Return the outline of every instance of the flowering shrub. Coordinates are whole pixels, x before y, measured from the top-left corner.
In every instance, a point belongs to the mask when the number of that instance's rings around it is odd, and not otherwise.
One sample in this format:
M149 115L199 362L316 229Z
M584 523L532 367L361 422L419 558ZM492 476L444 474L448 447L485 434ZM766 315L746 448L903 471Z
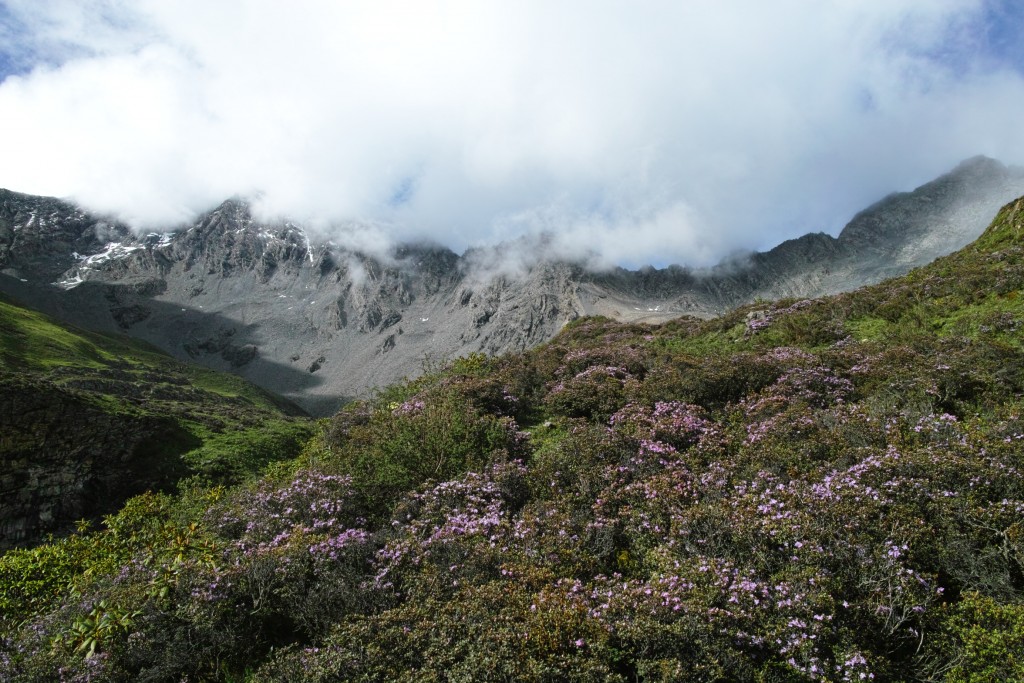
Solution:
M642 441L659 441L681 450L696 443L706 436L714 432L714 426L706 417L706 413L701 407L682 403L677 401L656 402L652 408L636 403L630 403L610 417L610 422L613 428L621 433Z
M688 354L675 355L669 361L650 370L636 394L645 401L650 402L675 400L712 409L718 409L774 382L785 367L782 363L768 361L762 354L745 351L726 353L716 349L698 359Z
M251 487L243 489L211 510L208 521L221 534L234 540L242 548L261 546L271 548L283 545L294 532L310 534L332 534L365 522L359 516L362 510L350 476L326 474L312 469L299 471L284 484L271 478L263 479Z
M441 480L451 478L469 469L483 468L499 453L514 457L524 451L526 436L512 418L483 412L471 404L464 402L458 394L441 391L397 405L386 404L375 412L365 424L351 426L341 449L336 454L336 467L351 476L352 484L370 504L374 514L384 514L397 496L429 479Z
M647 363L646 354L640 349L633 346L622 346L605 343L600 346L591 348L578 348L565 354L562 359L562 363L555 371L556 377L564 378L576 376L590 368L612 366L621 368L632 375L641 378L647 369Z
M830 368L822 366L807 367L793 367L783 373L773 384L754 395L741 401L739 407L745 415L748 444L759 441L774 430L783 429L791 433L795 430L806 429L814 426L813 409L825 408L835 404L842 404L852 392L853 386L849 380L834 375Z
M635 389L638 384L636 378L623 367L615 366L591 366L573 376L555 383L544 399L544 403L554 414L569 417L587 417L598 420L604 420L624 404L628 392Z

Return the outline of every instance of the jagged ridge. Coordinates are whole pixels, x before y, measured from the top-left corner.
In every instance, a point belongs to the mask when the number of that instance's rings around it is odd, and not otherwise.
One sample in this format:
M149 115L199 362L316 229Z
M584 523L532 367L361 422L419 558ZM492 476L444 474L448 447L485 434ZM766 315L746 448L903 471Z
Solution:
M180 231L134 237L124 225L87 214L69 203L6 192L0 195L0 272L0 288L65 320L93 328L124 331L158 345L177 356L238 373L259 384L288 396L314 413L329 414L347 398L419 372L426 361L478 352L522 351L550 338L567 322L584 315L606 315L619 320L663 321L682 315L713 316L755 299L818 295L848 290L904 272L960 247L978 235L999 206L1024 190L1024 172L979 156L912 192L891 195L857 215L836 238L818 233L785 242L770 251L735 259L703 272L677 266L659 270L588 272L582 265L538 259L514 275L501 271L500 248L459 256L439 246L402 245L384 259L309 238L299 226L286 222L265 225L255 220L246 202L233 198ZM67 291L54 291L51 281Z

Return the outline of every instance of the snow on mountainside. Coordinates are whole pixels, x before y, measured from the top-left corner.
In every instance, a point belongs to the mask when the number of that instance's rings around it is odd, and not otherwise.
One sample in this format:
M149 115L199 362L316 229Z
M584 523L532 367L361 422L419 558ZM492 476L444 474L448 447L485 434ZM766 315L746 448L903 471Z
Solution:
M404 244L384 260L331 244L311 242L300 226L286 222L266 225L254 219L246 202L230 199L182 230L136 236L125 226L58 200L0 191L0 290L31 306L83 327L122 331L156 344L176 356L234 372L295 401L313 413L330 413L346 399L415 373L427 362L477 351L492 353L523 350L551 338L565 323L580 316L599 314L622 320L662 321L687 314L708 317L758 298L807 297L847 290L901 273L960 247L978 236L1001 205L1024 192L1024 171L979 156L912 192L891 195L857 215L837 238L817 233L786 242L776 248L699 272L681 267L593 273L576 264L539 259L515 277L486 267L500 259L501 247L459 255L440 247Z

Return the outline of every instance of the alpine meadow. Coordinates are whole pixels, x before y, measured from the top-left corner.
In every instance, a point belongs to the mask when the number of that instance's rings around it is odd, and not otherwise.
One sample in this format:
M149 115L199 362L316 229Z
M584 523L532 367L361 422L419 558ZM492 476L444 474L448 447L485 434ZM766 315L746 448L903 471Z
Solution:
M10 680L228 681L370 680L1005 681L1024 677L1024 462L1024 364L1020 328L1024 321L1024 204L1024 198L1008 204L976 242L907 275L834 297L753 303L713 319L682 318L658 325L588 317L573 321L550 342L519 354L466 356L347 405L334 416L309 424L315 432L290 458L236 458L230 466L186 471L174 488L135 496L99 522L0 557L3 663ZM5 376L30 371L4 348Z

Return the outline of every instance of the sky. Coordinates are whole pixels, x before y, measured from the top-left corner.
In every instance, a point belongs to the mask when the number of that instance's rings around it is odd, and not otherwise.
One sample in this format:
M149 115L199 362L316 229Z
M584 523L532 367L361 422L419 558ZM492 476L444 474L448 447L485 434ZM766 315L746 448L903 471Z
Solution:
M604 264L705 266L740 251L763 250L809 231L837 233L853 214L890 192L911 190L977 153L1024 165L1024 4L1018 0L540 0L536 1L354 0L7 0L0 3L0 188L73 199L92 210L116 215L142 231L176 227L233 195L249 198L263 217L287 217L343 244L373 250L403 240L431 240L456 250L545 235L544 250L562 255L589 253Z

